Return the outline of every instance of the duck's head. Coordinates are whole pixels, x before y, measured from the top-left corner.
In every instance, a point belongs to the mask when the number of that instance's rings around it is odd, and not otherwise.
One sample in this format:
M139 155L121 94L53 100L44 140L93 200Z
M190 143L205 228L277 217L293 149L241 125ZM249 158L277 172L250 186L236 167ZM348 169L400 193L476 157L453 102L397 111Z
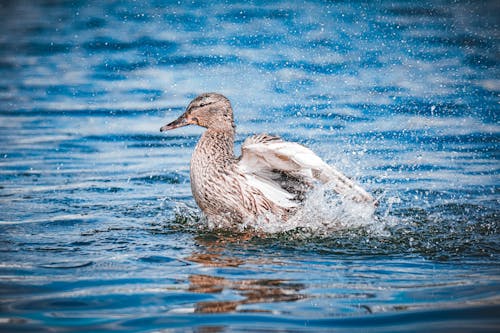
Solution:
M189 125L196 125L211 129L226 130L233 130L234 128L233 114L230 102L225 96L217 93L207 93L200 95L191 101L186 110L180 117L164 126L159 129L162 132Z

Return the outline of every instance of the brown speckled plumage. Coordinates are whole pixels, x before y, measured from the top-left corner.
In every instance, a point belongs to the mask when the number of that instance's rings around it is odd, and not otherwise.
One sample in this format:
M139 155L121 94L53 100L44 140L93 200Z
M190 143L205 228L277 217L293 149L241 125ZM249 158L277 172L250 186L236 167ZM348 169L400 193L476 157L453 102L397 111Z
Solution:
M234 224L249 219L272 215L285 220L298 209L307 191L311 189L317 180L326 183L331 182L333 190L353 200L373 204L373 198L360 187L336 170L327 165L310 150L298 144L284 141L277 137L264 134L256 135L246 139L242 146L242 156L237 159L234 155L234 138L235 134L232 109L229 100L221 94L209 93L196 97L188 106L186 112L176 120L162 127L161 132L192 124L207 128L197 144L191 159L190 175L192 192L196 202L209 220Z

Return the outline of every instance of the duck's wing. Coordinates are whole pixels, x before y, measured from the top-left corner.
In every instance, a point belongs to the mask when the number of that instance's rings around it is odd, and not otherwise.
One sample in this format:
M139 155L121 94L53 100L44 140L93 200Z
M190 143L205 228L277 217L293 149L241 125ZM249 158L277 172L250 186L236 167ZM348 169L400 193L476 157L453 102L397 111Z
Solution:
M353 181L337 170L327 164L311 150L297 143L285 141L278 137L262 134L247 138L241 148L242 154L238 162L238 167L245 175L249 181L273 202L283 202L296 206L303 198L306 192L313 187L316 182L330 183L334 191L345 197L358 202L374 203L373 197Z

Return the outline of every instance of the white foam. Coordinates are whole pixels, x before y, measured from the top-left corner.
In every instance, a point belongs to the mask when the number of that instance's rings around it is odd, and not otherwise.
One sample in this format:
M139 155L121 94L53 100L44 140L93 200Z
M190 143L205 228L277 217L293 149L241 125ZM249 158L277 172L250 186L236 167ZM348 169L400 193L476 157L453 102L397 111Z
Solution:
M259 219L247 221L245 227L261 232L268 233L280 233L295 230L300 230L304 235L317 236L327 236L340 230L355 229L362 227L366 227L376 223L374 216L374 206L363 203L357 203L339 196L334 193L326 186L320 186L310 192L304 203L304 206L292 217L288 221L284 221L276 219Z

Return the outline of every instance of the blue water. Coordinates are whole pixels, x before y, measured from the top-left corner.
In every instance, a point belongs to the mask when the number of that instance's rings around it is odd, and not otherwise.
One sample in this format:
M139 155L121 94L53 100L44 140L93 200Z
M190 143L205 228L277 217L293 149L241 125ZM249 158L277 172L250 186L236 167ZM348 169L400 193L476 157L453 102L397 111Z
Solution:
M274 331L278 332L325 331L498 331L500 326L499 151L500 132L499 5L497 1L355 1L211 2L185 1L25 1L0 2L0 330L7 332L130 331L215 332ZM253 236L206 229L190 193L188 160L202 129L185 128L165 134L158 127L176 118L195 95L214 90L231 98L235 112L239 143L251 133L269 132L306 145L382 199L374 220L368 225L342 228L334 232L296 230ZM319 218L311 212L311 224Z

